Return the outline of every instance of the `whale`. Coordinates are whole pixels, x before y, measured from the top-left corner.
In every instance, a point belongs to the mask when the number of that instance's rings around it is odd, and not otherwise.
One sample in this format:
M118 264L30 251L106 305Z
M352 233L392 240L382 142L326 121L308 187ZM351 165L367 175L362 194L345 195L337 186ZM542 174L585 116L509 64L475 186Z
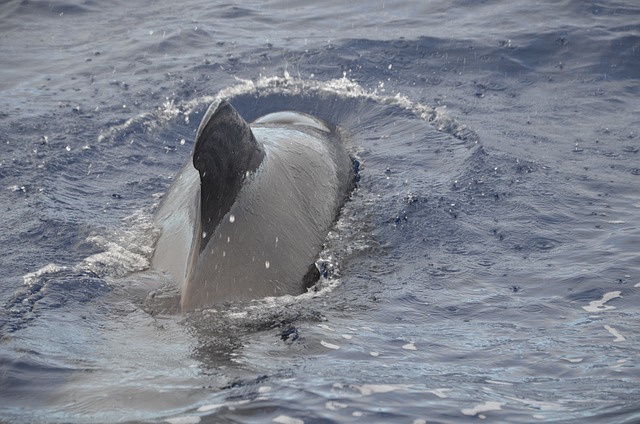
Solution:
M179 172L163 197L154 215L155 222L160 232L151 261L151 267L168 275L175 283L180 294L179 307L183 312L238 301L248 301L265 297L302 294L317 282L320 275L316 262L328 234L355 183L353 162L346 150L345 138L337 127L319 118L301 112L284 111L267 114L248 124L227 100L218 98L210 104L197 130L192 158Z

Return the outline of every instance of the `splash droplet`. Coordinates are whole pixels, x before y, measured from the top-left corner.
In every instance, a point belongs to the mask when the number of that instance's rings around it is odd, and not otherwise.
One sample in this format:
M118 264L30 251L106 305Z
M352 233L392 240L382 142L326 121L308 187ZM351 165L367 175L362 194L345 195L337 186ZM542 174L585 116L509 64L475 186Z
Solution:
M207 237L207 235L206 231L203 231L202 233L202 237L203 239Z
M270 263L267 259L265 262L265 268L268 269L270 268Z
M229 221L230 223L234 223L235 221L235 217L232 213L229 217Z

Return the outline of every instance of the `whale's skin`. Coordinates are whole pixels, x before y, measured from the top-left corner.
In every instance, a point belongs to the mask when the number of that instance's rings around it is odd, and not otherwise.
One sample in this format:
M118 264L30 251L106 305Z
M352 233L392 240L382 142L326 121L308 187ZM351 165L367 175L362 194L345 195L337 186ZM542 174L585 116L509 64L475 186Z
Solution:
M209 108L197 133L193 162L185 165L164 197L155 215L156 222L161 231L152 260L152 267L169 273L181 292L180 306L183 311L212 306L229 301L248 300L271 296L296 295L305 291L311 275L317 274L315 261L343 203L353 187L353 167L338 131L331 125L315 117L297 112L277 112L258 118L249 126L226 101L218 99ZM232 129L222 129L228 120L234 125ZM230 149L219 149L220 144L234 146ZM232 150L244 142L241 150ZM236 136L245 140L237 142Z

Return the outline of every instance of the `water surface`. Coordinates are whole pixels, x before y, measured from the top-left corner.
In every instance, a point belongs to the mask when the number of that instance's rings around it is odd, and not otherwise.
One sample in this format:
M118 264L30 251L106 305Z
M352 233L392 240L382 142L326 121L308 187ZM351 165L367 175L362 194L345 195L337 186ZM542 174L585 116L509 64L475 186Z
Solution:
M384 422L633 422L639 419L640 378L638 356L640 283L639 232L640 8L631 2L427 2L393 1L299 5L286 1L194 2L9 1L0 6L0 202L3 212L0 267L0 418L20 422ZM174 294L166 277L147 270L157 234L152 218L156 204L192 151L194 135L205 109L215 96L227 97L248 120L276 110L299 110L327 119L348 133L347 148L361 163L360 181L329 236L318 263L328 274L311 293L179 315L168 313Z

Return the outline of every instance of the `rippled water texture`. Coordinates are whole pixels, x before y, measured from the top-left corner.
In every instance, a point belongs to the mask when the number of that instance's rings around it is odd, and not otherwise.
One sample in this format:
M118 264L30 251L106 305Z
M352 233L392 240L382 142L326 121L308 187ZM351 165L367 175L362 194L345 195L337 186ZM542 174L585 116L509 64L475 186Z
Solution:
M8 1L0 5L0 204L3 214L0 235L0 420L11 422L385 422L634 422L640 419L639 325L640 279L640 143L640 8L632 2L326 2L310 5L281 1L228 3L151 1ZM152 213L176 172L190 159L195 132L208 104L217 96L227 97L248 121L271 111L290 109L315 114L343 128L349 153L360 162L360 181L326 241L317 263L327 274L310 293L295 297L272 298L181 315L170 313L176 295L168 278L148 269L157 233Z

